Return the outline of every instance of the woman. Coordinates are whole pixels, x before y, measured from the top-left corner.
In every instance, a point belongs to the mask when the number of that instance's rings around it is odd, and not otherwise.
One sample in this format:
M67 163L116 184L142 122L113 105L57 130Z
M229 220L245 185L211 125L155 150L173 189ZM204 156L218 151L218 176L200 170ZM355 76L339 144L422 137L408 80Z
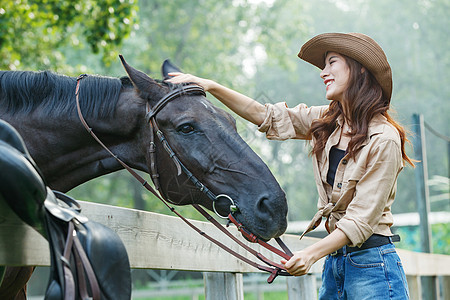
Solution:
M326 218L325 226L329 233L327 237L304 249L296 252L289 261L281 260L290 274L297 276L307 274L313 264L322 257L327 256L322 277L323 283L319 293L320 299L408 299L408 292L405 274L393 243L398 237L393 235L390 229L393 223L391 208L395 196L397 176L402 169L404 161L414 165L405 152L406 132L388 113L392 90L392 76L390 66L382 49L372 38L359 33L327 33L316 36L303 45L298 56L323 70L320 74L326 88L326 98L331 101L328 106L308 107L302 103L291 109L284 103L262 105L254 100L209 80L182 73L171 73L173 83L192 82L199 84L239 115L258 126L259 130L266 133L267 138L283 140L290 138L311 140L314 173L319 194L318 211L302 236L319 225L322 218Z

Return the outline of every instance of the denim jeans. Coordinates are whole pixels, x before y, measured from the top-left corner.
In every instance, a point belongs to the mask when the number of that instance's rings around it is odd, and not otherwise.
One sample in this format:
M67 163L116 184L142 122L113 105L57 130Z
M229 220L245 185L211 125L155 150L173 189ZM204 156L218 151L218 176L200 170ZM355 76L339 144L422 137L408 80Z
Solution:
M347 254L344 249L344 254L333 256L329 254L325 261L322 277L322 285L319 291L319 300L345 299L354 300L362 300L366 299L375 300L398 299L409 299L409 293L405 274L400 259L396 253L394 245L392 243L364 250L357 251Z

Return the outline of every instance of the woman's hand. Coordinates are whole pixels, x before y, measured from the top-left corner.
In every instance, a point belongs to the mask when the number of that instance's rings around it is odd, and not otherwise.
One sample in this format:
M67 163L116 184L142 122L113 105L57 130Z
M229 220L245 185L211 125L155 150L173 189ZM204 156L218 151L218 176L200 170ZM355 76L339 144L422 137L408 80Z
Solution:
M178 72L172 72L167 74L172 77L166 81L176 84L181 83L193 83L197 84L202 87L205 91L209 91L214 83L212 80L205 79L189 74L182 73Z
M294 252L292 258L289 260L282 259L281 262L289 273L295 276L299 276L307 274L314 263L323 257L337 250L350 243L350 241L343 231L338 228L324 238L300 251Z
M310 255L305 251L298 251L293 253L294 254L289 261L282 259L281 262L285 267L288 272L292 275L297 276L305 275L308 273L312 266L316 261L316 259L311 255Z

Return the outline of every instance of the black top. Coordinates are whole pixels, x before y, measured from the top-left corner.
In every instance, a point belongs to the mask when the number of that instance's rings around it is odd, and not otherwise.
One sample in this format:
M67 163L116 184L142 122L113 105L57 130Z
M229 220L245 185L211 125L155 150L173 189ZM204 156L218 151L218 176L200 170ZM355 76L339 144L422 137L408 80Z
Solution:
M345 150L342 150L335 147L332 147L329 154L329 167L327 175L327 183L328 183L332 186L334 185L335 175L338 166L341 159L345 156L346 152Z

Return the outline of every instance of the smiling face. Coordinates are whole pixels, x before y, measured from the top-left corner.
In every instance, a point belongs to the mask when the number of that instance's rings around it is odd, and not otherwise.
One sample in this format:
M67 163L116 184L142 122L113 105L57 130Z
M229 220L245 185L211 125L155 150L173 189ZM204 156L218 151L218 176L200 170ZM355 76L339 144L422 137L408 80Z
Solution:
M329 100L334 100L338 101L342 103L343 99L344 91L347 89L349 80L350 70L346 62L345 58L341 55L335 52L328 52L325 59L325 66L320 75L323 80L326 87L326 98Z

